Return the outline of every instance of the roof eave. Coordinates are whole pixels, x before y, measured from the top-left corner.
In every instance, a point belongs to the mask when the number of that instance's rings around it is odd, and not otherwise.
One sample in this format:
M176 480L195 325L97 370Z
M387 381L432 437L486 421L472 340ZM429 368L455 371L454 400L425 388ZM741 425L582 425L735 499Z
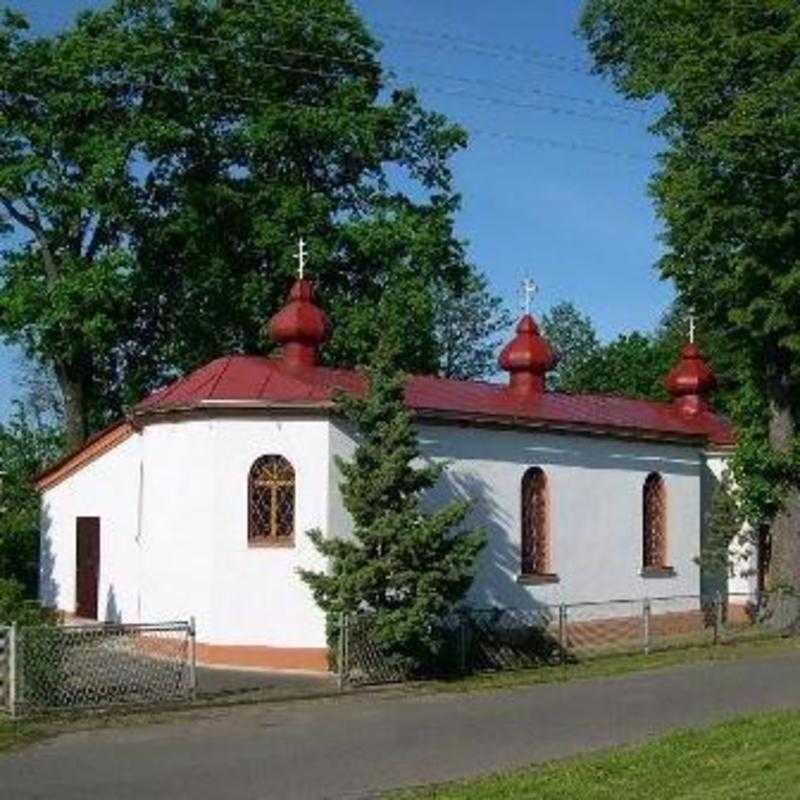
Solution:
M560 421L532 419L515 415L490 415L477 413L449 412L436 409L417 408L414 413L421 419L448 422L452 424L467 424L483 426L533 430L544 430L549 432L564 433L602 437L678 443L682 444L703 445L708 442L708 435L704 433L682 433L639 428L627 426L604 425L588 423L572 423Z
M198 412L229 411L261 411L303 413L332 413L337 405L331 400L285 401L253 400L221 400L207 399L193 403L135 409L130 415L105 429L93 437L82 447L68 454L41 472L33 484L41 492L51 488L101 456L151 422ZM598 437L680 444L704 447L707 454L729 454L736 445L712 443L706 433L683 433L622 426L568 422L527 418L516 415L455 412L434 408L416 407L411 410L417 419L431 422L457 425L462 424L509 429L533 430Z
M34 479L34 487L41 493L51 488L65 480L109 451L129 438L138 431L136 424L129 419L122 419L104 429L92 437L80 447L68 453L60 459L40 472Z

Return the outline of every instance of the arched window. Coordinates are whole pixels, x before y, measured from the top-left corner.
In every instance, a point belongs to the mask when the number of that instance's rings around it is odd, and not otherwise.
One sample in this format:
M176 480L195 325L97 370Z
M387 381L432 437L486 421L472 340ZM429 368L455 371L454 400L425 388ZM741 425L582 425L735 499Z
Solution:
M287 459L279 455L265 455L256 460L250 470L248 484L248 542L252 545L281 545L288 546L293 545L295 517L295 476L293 467Z
M549 545L547 479L543 470L536 466L527 470L522 480L521 495L522 504L521 515L521 572L522 576L547 574L550 568L549 559Z
M651 473L645 480L643 488L643 569L648 570L657 570L666 568L666 493L664 480L659 473Z

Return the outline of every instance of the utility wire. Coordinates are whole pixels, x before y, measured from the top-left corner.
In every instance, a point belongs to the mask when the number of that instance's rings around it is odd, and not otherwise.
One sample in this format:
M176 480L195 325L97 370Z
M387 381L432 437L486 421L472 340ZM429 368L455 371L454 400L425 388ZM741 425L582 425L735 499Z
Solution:
M385 66L378 65L382 71L384 80L389 76L409 72L433 78L485 87L513 93L530 94L603 108L613 109L622 113L645 115L650 111L634 104L605 101L563 93L546 91L533 87L520 88L499 82L451 73L441 73L406 65L402 67L390 64ZM315 52L255 43L247 43L247 48L252 50L296 56L361 67L370 66L368 62L351 58L346 58ZM198 34L176 34L176 39L190 39L212 44L230 44L229 40Z
M547 105L525 102L517 102L496 97L476 95L462 90L455 90L433 86L434 87L424 87L429 91L442 94L465 98L482 103L497 106L520 109L536 110L556 115L562 115L602 122L624 125L637 125L634 121L619 117L601 116L554 105Z
M538 48L531 48L485 39L465 37L446 32L434 32L415 26L383 21L370 24L359 17L367 30L384 32L388 29L397 31L413 37L445 41L455 45L481 49L501 56L514 55L533 64L538 64L540 59L546 59L562 63L567 70L585 73L590 67L587 61L580 58ZM328 22L340 26L344 17L338 15L315 12L311 14L271 14L271 19L283 22L294 22L311 25ZM256 0L239 0L238 4L256 9L263 9L263 5Z
M577 140L548 138L469 126L467 130L469 134L492 139L526 144L542 148L588 152L593 154L612 157L630 162L652 163L654 156L645 153L633 152L593 145ZM107 84L119 86L130 91L151 90L161 92L184 95L189 99L190 93L184 90L151 82L106 81ZM229 98L258 104L264 101L258 96L222 92L211 90L198 89L191 92L191 96ZM269 107L279 107L287 110L310 111L323 115L340 113L341 109L336 110L320 106L290 102L274 103ZM786 180L789 176L780 176L757 172L747 171L738 174L778 181ZM357 109L356 113L370 113L391 112L391 107L370 107Z
M485 104L520 109L536 110L551 114L568 116L606 123L625 125L634 125L638 123L620 116L606 116L579 111L554 104L548 104L524 102L488 95L477 95L467 91L434 85L419 87L411 87L390 76L384 76L385 84L399 90L428 91L465 98ZM280 62L262 62L260 66L287 73L304 75L339 81L350 76L344 74L297 66L290 66ZM152 88L161 88L178 92L187 90L176 87L138 81L117 80L106 78L99 78L96 84L97 88L110 85ZM264 102L261 97L239 93L228 93L213 89L198 88L190 91L195 93L202 92L206 94L257 102ZM40 74L50 74L45 67ZM12 94L13 90L6 87L5 91ZM363 76L353 76L354 81ZM543 91L542 96L548 96Z
M585 151L630 160L651 161L653 156L642 153L632 153L583 143L576 140L559 140L501 131L491 131L470 126L469 132L482 136L554 148ZM202 88L190 89L146 81L132 81L103 78L94 87L100 89L109 86L118 86L131 92L148 90L185 95L187 99L199 96L226 98L259 104L265 102L260 96ZM475 96L460 92L448 92L482 102L541 110L551 113L560 113L577 116L578 112L556 106L540 106L533 104L512 104L496 98ZM341 79L342 74L297 67L289 67L283 64L267 62L261 65L279 70L321 77ZM320 106L290 102L276 102L271 105L288 109L307 110L322 113L337 113L330 109ZM788 175L781 176L751 171L740 174L780 181L787 179ZM371 112L378 113L391 111L391 106L378 107L370 106L364 109L358 109L358 113ZM610 119L587 115L579 115L606 121ZM13 89L5 88L6 93L13 94Z

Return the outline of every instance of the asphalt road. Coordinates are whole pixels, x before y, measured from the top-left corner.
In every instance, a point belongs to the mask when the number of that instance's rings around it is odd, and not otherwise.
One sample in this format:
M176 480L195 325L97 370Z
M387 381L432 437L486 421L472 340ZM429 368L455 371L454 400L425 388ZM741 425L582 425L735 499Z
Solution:
M794 654L758 661L692 665L622 677L480 694L409 696L368 696L281 706L264 705L192 714L164 724L70 733L0 758L0 795L11 800L152 800L319 800L323 798L370 798L386 788L459 778L574 754L585 750L639 741L672 728L711 722L733 714L767 709L800 708L800 656Z

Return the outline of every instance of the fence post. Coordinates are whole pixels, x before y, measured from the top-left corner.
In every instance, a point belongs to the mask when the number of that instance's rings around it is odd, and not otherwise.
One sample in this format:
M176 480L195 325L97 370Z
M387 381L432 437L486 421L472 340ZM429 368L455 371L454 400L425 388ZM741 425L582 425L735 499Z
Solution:
M465 674L467 670L466 635L466 620L463 615L459 615L458 637L459 659L459 670L461 674Z
M645 598L643 602L643 623L644 653L645 655L649 655L650 649L650 633L651 611L651 602L649 598Z
M197 688L196 653L196 624L195 617L191 616L189 622L189 680L190 696L192 701L196 700Z
M8 707L9 713L12 718L16 718L17 707L17 623L12 621L8 636L7 649L8 669L7 673L8 679Z
M722 594L718 589L715 594L715 611L714 634L714 644L718 643L722 632L723 624L723 615Z
M346 648L347 626L347 616L345 612L340 612L339 617L339 632L337 644L337 682L339 691L343 691L345 686L346 678Z
M567 617L568 613L567 609L567 605L562 602L559 606L559 636L560 658L562 663L566 661L567 641Z

